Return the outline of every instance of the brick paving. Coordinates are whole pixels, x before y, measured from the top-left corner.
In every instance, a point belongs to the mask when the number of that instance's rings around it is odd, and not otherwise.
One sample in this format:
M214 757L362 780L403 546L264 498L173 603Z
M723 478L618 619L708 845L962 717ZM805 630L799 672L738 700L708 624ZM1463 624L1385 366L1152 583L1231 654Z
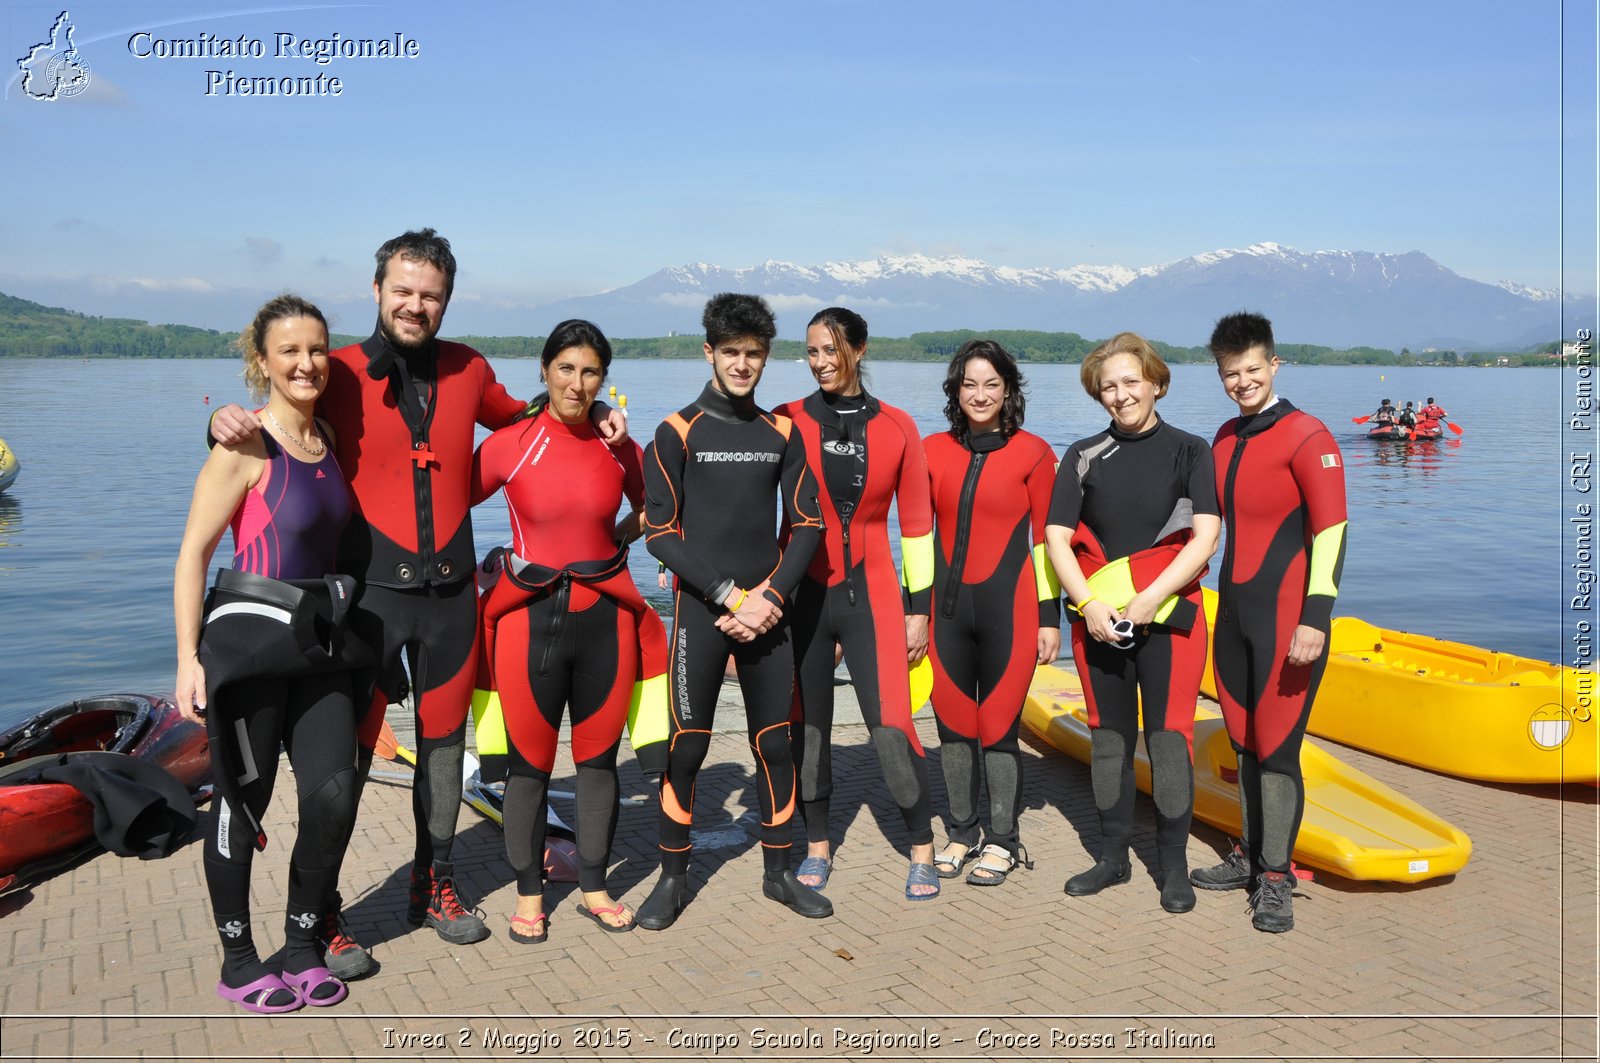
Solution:
M1251 929L1243 893L1201 893L1195 912L1174 917L1157 907L1152 806L1140 798L1134 883L1076 901L1061 895L1062 880L1091 863L1098 832L1086 768L1026 736L1024 841L1037 866L990 890L949 881L935 902L906 902L904 836L860 722L836 727L834 919L807 921L761 896L752 761L736 703L727 697L698 791L699 828L718 845L696 850L691 905L668 932L607 935L573 913L576 885L549 885L550 941L524 948L505 937L515 892L497 828L463 806L455 859L463 893L479 900L495 935L477 946L453 947L404 923L411 831L409 789L376 782L368 788L343 880L349 923L382 964L341 1006L269 1019L243 1015L213 995L218 956L196 844L161 862L95 857L0 903L0 1058L303 1059L515 1058L1240 1059L1595 1059L1597 1052L1596 791L1485 785L1439 776L1331 745L1341 757L1453 822L1474 839L1473 860L1453 879L1412 886L1348 882L1325 874L1296 892L1296 931L1273 937ZM255 937L278 944L293 810L281 785L267 824L275 844L257 859ZM610 887L634 906L656 877L654 808L623 805ZM1228 840L1198 824L1188 846L1191 865L1213 863ZM944 805L931 712L917 720L930 756L936 809ZM631 760L622 767L623 797L649 795ZM561 762L554 786L570 783L570 762Z

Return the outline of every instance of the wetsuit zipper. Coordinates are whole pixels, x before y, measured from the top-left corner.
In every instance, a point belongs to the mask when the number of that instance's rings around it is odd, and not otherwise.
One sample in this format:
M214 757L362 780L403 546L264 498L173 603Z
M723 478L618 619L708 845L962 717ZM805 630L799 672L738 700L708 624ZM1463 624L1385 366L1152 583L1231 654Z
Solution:
M945 619L953 618L970 537L971 512L982 467L986 458L987 453L975 453L971 456L959 500L956 538L953 546L948 578L942 602L942 612Z
M432 416L438 401L437 388L424 406L420 392L428 386L426 381L418 382L411 375L409 366L397 360L398 375L391 378L392 390L409 392L403 396L396 394L396 404L411 433L413 454L430 450L429 433ZM416 584L425 585L432 583L435 547L433 529L433 512L429 463L413 459L413 490L416 503L418 540Z
M563 629L569 601L571 578L567 572L562 572L555 582L553 611L540 658L538 676L547 677L551 660Z
M1232 584L1236 534L1230 529L1237 529L1235 481L1247 440L1242 436L1238 436L1224 482L1227 501L1226 523L1229 530L1219 581L1219 588L1225 588ZM1231 612L1229 596L1219 595L1219 613L1222 620L1230 620Z
M845 576L844 580L848 601L851 606L856 605L856 597L853 582L853 565L849 527L849 523L847 519L842 530L842 543L843 547Z

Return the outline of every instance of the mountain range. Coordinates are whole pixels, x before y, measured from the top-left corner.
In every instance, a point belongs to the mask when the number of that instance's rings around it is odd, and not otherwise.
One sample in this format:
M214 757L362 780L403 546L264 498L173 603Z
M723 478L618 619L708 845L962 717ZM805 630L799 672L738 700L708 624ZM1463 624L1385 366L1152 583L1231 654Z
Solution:
M803 322L824 305L846 305L863 314L877 336L905 336L918 331L960 328L1065 330L1096 338L1128 329L1178 345L1203 345L1217 316L1239 309L1258 310L1273 319L1276 334L1287 342L1400 349L1519 350L1563 335L1563 299L1558 291L1470 281L1418 251L1398 255L1359 251L1302 252L1273 242L1220 250L1146 268L1080 265L1064 269L1002 267L969 258L908 255L808 266L771 260L750 268L732 269L706 263L667 267L629 286L546 304L515 312L524 333L566 317L591 317L616 337L699 333L701 307L710 295L723 291L751 292L765 296L779 315L782 336L799 338ZM1579 314L1593 315L1594 301L1567 296L1565 332L1571 334Z

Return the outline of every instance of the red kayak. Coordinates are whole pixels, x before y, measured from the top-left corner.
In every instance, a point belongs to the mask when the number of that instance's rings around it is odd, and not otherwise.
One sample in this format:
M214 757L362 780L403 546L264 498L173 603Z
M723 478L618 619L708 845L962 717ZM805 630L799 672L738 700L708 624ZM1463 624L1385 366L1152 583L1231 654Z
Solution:
M1409 441L1433 440L1441 437L1443 433L1442 425L1436 422L1430 426L1419 426L1413 430L1399 425L1379 425L1368 430L1367 437L1374 440Z
M206 729L182 717L172 701L152 695L114 694L80 700L51 708L0 734L0 881L20 869L79 851L95 841L93 805L74 787L63 783L8 784L63 754L93 751L118 753L148 761L166 770L192 794L210 782L210 764Z

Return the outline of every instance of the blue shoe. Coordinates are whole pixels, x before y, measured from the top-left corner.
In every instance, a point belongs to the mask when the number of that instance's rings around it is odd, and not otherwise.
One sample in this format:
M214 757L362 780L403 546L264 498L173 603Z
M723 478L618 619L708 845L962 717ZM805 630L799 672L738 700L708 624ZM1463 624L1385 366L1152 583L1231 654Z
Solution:
M924 901L936 898L940 891L939 878L932 864L914 862L910 865L905 892L906 899L913 901ZM914 893L913 887L931 885L935 889L930 893Z
M817 876L820 880L814 885L802 882L802 884L813 890L819 891L825 888L831 875L833 864L831 858L808 856L801 863L796 873L797 880L800 876Z

